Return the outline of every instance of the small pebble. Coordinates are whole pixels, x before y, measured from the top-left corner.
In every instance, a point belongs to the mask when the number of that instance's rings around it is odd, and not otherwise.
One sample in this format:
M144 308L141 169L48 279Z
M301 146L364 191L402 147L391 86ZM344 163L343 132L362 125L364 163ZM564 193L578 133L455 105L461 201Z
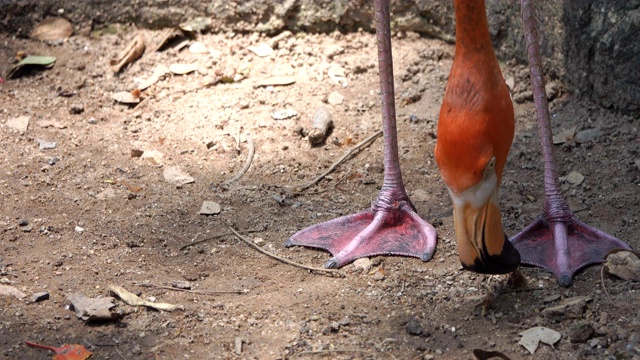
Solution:
M18 221L18 225L21 226L25 226L29 225L29 221L26 219L21 219Z
M569 339L571 343L584 343L588 340L593 336L595 331L593 327L590 323L586 322L580 322L572 326L571 326L569 334Z
M418 336L422 335L424 332L424 330L421 325L418 319L414 318L412 318L405 326L405 330L411 335Z
M79 226L75 226L75 231L80 234L82 234L85 230L85 229Z
M32 295L32 302L34 302L34 303L42 301L47 300L50 298L50 294L47 292L39 292Z

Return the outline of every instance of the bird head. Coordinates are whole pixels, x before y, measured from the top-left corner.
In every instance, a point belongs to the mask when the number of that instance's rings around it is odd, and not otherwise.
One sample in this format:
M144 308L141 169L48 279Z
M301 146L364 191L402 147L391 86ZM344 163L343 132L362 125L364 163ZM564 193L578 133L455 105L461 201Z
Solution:
M496 128L477 118L472 122L459 122L449 114L443 122L442 114L438 130L438 140L435 153L438 166L453 203L454 224L461 264L465 269L481 273L500 274L511 272L517 268L520 262L520 255L504 234L499 203L499 188L503 170L513 135L513 126L504 128Z

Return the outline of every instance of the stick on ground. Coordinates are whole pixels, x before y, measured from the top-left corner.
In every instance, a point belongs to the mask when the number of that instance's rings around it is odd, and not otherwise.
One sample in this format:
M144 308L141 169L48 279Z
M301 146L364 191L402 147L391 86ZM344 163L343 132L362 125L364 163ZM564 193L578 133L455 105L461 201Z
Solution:
M247 172L251 165L255 153L255 149L250 133L246 133L246 139L248 146L248 156L244 166L234 177L222 183L220 187L225 190L229 188L232 183L238 180Z
M241 235L234 229L230 227L229 229L241 240L248 245L261 253L279 261L289 265L315 272L342 277L346 277L337 270L333 269L329 269L313 267L308 266L298 263L289 260L278 256L261 248L253 243L249 240Z
M235 233L231 232L225 232L227 233L223 233L215 235L211 237L187 244L181 247L179 250L183 250L189 247L193 246L212 240L223 236L232 235ZM255 232L264 231L264 229L251 229L247 230L240 230L237 232L242 233L251 233Z
M344 155L333 164L322 174L307 184L300 187L296 189L296 192L301 192L314 185L336 169L335 168L341 164L353 154L361 150L365 147L371 143L378 137L382 135L382 130L378 130L378 131L368 137L345 153Z

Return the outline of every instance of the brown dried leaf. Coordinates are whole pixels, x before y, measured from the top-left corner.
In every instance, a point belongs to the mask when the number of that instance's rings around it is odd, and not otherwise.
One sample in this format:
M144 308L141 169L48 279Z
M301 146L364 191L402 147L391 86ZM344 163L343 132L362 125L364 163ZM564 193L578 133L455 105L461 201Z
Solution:
M142 36L138 34L127 46L118 56L116 59L111 60L110 64L112 71L116 73L120 71L126 65L133 62L138 59L142 56L145 50L145 45Z
M154 52L160 51L167 47L176 40L182 40L178 42L183 45L185 38L194 38L196 34L187 27L179 27L170 28L165 30L161 39L154 48Z
M56 17L52 18L48 18L39 23L31 33L29 37L44 41L59 41L68 39L73 33L73 28L71 23L63 18Z

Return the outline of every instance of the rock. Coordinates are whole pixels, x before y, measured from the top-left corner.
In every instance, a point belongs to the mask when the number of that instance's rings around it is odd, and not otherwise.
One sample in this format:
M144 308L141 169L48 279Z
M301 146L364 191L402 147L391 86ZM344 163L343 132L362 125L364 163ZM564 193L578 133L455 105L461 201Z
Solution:
M74 104L70 107L69 112L70 114L75 115L80 114L84 112L84 106L80 104Z
M189 52L195 54L204 54L208 53L208 49L204 43L198 41L193 43L189 46Z
M192 287L191 283L187 281L177 280L172 283L172 287L175 288L179 289L190 290Z
M18 225L21 226L25 226L29 225L29 221L25 219L21 219L18 221Z
M32 295L32 302L34 303L42 301L47 300L50 298L50 294L47 292L39 292Z
M424 332L424 330L421 325L418 319L414 318L413 318L409 320L405 326L405 330L411 335L418 336L422 335Z
M53 149L57 147L57 142L53 142L47 141L40 139L35 140L38 142L40 151L49 149Z
M578 132L575 136L575 142L578 143L584 143L595 140L601 135L601 131L598 129L590 129Z
M198 214L205 215L210 215L219 214L221 211L221 207L217 202L209 201L203 201L201 208L198 213Z
M20 116L15 118L9 119L6 123L6 125L12 129L21 133L23 133L27 131L29 125L30 117L28 116Z
M584 343L588 340L593 336L595 331L592 325L588 322L580 322L570 327L569 332L569 339L571 343Z
M344 100L344 96L339 93L334 91L329 94L327 98L327 102L332 105L338 105L342 104Z
M558 145L558 144L562 144L569 141L573 141L575 138L575 132L576 128L574 125L574 127L564 130L557 134L553 136L553 144Z
M573 185L580 185L584 180L584 176L580 173L576 171L572 171L564 178L566 181Z
M575 296L577 297L568 298L564 300L557 306L549 307L545 309L541 312L543 316L553 319L557 320L574 319L580 319L583 315L588 301L591 301L591 298L584 296Z
M376 271L373 275L373 280L380 281L384 280L385 278L385 276L383 272L379 270L380 271Z
M357 269L361 270L364 272L366 272L370 270L372 265L370 259L368 258L362 258L355 260L353 263L354 268Z
M163 171L163 176L165 180L170 183L178 185L182 185L191 183L196 182L194 178L185 172L178 166L166 166Z
M519 93L514 96L514 101L518 103L523 103L527 101L532 101L533 99L533 92L530 90L526 90Z
M640 256L636 253L631 251L621 250L622 251L611 252L606 258L605 264L603 266L606 273L614 275L624 280L628 280L640 282Z
M75 230L74 228L75 232L76 232L80 234L82 234L85 230L85 229L79 226L75 226Z
M556 98L558 96L559 92L557 83L555 81L551 81L545 85L545 89L547 96L548 100L552 100Z
M274 111L271 115L273 119L278 120L283 120L288 119L294 117L298 115L297 111L293 109L282 109L284 110L280 110Z
M308 134L308 139L312 147L320 146L324 144L325 140L333 126L332 116L329 111L324 108L321 108L317 110L311 123L311 128Z

